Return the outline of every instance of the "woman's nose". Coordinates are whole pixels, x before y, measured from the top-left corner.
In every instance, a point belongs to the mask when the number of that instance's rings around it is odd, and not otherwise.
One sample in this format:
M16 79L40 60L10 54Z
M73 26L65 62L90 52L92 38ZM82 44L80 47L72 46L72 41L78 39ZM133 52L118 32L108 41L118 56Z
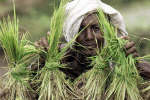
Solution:
M94 39L94 35L91 29L89 28L87 28L86 31L86 39L90 40Z

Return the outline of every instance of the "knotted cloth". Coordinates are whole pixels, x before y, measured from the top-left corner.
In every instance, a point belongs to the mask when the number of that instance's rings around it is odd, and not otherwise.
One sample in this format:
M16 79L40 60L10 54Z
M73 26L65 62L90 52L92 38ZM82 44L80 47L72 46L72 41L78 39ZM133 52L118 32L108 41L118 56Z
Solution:
M74 37L79 31L80 26L86 14L95 10L100 9L106 14L110 16L110 20L111 22L115 27L116 28L120 31L122 37L123 36L128 34L126 30L124 21L122 15L116 10L110 6L104 3L100 0L74 0L70 2L65 6L66 8L66 18L64 23L63 32L64 35L67 42L71 41Z

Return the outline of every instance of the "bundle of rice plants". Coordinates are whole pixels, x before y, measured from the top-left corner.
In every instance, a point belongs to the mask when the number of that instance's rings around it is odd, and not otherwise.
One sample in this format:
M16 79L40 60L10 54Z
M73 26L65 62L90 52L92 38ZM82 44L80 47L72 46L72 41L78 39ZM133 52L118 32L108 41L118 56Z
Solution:
M110 56L106 54L107 50L106 52L107 49L104 48L104 49L99 48L97 51L97 55L92 57L88 57L90 58L88 59L92 61L90 65L91 66L93 66L93 68L89 71L85 73L84 73L77 79L75 83L78 85L75 88L82 82L83 85L81 89L79 90L82 91L82 95L78 98L84 98L86 100L92 100L90 99L97 100L104 100L104 95L107 82L107 80L111 72L110 68L109 67L109 59L104 57L108 56L106 57Z
M37 57L38 59L38 52L30 42L26 40L26 35L23 35L23 36L20 41L19 38L19 33L18 29L19 29L18 19L16 18L15 7L14 5L14 18L12 21L9 16L7 19L3 19L3 21L1 21L0 28L0 43L2 47L4 50L8 65L8 71L1 79L1 84L4 90L8 91L5 100L31 100L31 96L30 93L32 90L30 87L29 83L30 77L30 72L28 69L32 63Z
M85 72L86 76L86 83L84 87L84 91L86 91L84 95L85 95L85 100L92 100L90 99L97 100L104 100L103 96L105 92L106 85L107 79L109 75L109 71L107 70L111 70L107 67L109 66L106 62L105 60L104 62L103 56L99 53L94 57L92 57L92 61L91 66L93 66L93 68L89 71L86 73Z
M136 59L133 58L130 54L127 58L124 51L124 47L127 42L127 41L117 37L117 32L114 28L106 19L102 11L100 10L98 10L98 16L100 27L104 34L104 38L106 43L106 45L104 48L108 51L106 52L105 53L110 56L108 56L105 58L110 60L108 61L114 64L114 67L112 72L110 75L107 89L106 94L106 100L113 100L111 99L118 100L143 100L141 96L140 95L138 87L138 82L140 79L140 77L136 68Z
M59 8L55 9L54 13L51 19L50 28L50 34L48 38L49 47L48 52L44 55L48 55L46 57L46 61L45 65L40 71L40 76L39 80L41 80L41 84L38 90L39 92L39 100L66 100L67 96L67 90L68 92L70 87L69 84L65 79L66 75L58 69L63 68L66 66L60 62L63 57L65 53L65 52L69 46L69 42L66 47L64 47L60 52L58 46L60 42L60 38L62 35L63 29L63 25L65 18L65 6L64 6L67 2L67 0L61 0L61 2Z

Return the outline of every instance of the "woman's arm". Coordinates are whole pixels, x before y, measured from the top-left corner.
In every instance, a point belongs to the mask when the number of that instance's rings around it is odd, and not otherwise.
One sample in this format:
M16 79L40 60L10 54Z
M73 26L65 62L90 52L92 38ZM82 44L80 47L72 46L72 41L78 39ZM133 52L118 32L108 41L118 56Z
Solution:
M150 63L146 61L142 60L143 61L139 61L137 64L137 67L141 76L145 79L150 79Z

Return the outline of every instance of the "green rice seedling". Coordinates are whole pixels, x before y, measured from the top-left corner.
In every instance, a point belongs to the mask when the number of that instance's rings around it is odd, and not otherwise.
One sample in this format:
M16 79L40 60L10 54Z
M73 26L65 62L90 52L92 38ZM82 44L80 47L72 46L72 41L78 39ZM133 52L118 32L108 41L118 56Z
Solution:
M110 56L106 57L106 59L108 59L110 63L113 63L114 65L112 73L110 75L108 83L109 83L107 88L106 95L106 100L143 100L141 96L140 95L138 87L138 82L140 79L140 77L136 68L136 59L134 59L130 54L127 58L124 51L124 45L125 45L127 41L117 37L117 32L114 28L106 19L102 11L100 10L98 10L98 15L100 27L102 30L104 34L104 37L106 44L104 48L107 50L106 54Z
M19 30L18 19L16 18L15 7L14 5L14 18L12 21L9 16L8 19L3 19L0 24L0 43L2 47L4 50L8 65L8 71L1 79L1 84L4 90L8 91L5 100L32 100L30 93L32 90L29 84L30 76L30 71L28 70L32 63L30 62L32 62L38 58L38 52L35 48L30 42L25 39L26 35L23 35L23 36L20 41L19 38L19 33L18 28Z
M58 9L55 9L54 13L51 19L50 28L50 34L48 38L49 47L48 52L44 55L48 55L46 57L46 61L45 66L41 69L40 73L40 77L41 83L39 90L39 100L66 100L67 96L67 90L68 92L70 87L67 81L65 79L65 74L58 69L60 68L64 68L65 66L65 65L60 63L61 60L64 56L65 52L69 46L70 44L71 43L66 44L68 45L60 51L59 50L58 46L60 42L60 38L62 35L63 29L63 25L65 18L65 6L64 6L67 2L67 0L61 0L61 1L60 5Z

